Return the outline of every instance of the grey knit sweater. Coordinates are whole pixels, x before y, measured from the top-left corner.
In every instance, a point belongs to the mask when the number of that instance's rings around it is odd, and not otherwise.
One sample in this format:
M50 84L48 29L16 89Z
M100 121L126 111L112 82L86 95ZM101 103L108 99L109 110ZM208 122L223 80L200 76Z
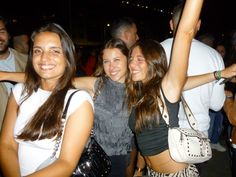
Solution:
M95 101L94 100L95 112L94 129L96 138L99 143L104 149L106 153L110 156L115 155L124 155L128 153L126 152L131 150L131 139L133 135L128 125L128 119L130 115L127 110L127 105L125 101L125 85L114 81L108 78L104 78L104 84L99 93ZM101 78L99 78L95 84L95 90L98 87L98 83Z

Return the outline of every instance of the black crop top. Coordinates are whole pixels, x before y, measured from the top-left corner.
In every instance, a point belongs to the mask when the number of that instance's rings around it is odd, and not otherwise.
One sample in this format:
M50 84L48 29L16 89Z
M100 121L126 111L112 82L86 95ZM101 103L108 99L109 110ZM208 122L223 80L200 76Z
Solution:
M150 128L143 128L140 133L135 133L135 136L137 143L138 148L142 155L147 156L149 156L156 155L168 149L168 128L163 118L161 118L159 122L159 125L153 126ZM165 101L169 115L169 123L170 127L178 127L178 118L179 102L174 103L170 103L164 96ZM135 109L133 109L129 118L129 125L132 131L135 132Z

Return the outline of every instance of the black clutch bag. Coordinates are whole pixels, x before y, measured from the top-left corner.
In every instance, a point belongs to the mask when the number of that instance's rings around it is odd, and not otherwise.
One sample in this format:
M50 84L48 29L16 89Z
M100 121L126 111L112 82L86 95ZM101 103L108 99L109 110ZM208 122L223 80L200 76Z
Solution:
M77 166L72 175L72 177L107 177L109 174L111 170L111 161L109 157L95 139L94 135L92 132L90 139L90 141L88 145L85 149L81 157Z

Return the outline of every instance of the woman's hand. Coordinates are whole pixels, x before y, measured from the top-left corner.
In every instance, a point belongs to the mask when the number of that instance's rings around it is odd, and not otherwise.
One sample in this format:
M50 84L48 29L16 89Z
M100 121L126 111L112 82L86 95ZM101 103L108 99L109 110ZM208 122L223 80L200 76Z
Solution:
M223 70L221 72L221 77L224 78L231 78L236 76L236 64L233 64Z

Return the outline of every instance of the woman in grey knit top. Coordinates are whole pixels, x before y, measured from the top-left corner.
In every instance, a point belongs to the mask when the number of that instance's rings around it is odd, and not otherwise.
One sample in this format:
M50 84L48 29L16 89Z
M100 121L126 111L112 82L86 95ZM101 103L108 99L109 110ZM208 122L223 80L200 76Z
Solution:
M127 109L125 89L125 81L127 74L128 70L127 65L127 61L129 53L129 50L126 45L122 40L118 39L111 39L105 44L104 48L99 55L98 60L98 66L95 72L95 77L80 77L74 79L74 86L81 89L87 89L94 98L95 116L94 125L94 129L96 138L99 143L104 149L107 154L111 157L112 163L112 170L110 176L113 177L124 177L126 169L129 164L129 155L132 150L131 141L133 135L128 125L128 119L130 114Z

